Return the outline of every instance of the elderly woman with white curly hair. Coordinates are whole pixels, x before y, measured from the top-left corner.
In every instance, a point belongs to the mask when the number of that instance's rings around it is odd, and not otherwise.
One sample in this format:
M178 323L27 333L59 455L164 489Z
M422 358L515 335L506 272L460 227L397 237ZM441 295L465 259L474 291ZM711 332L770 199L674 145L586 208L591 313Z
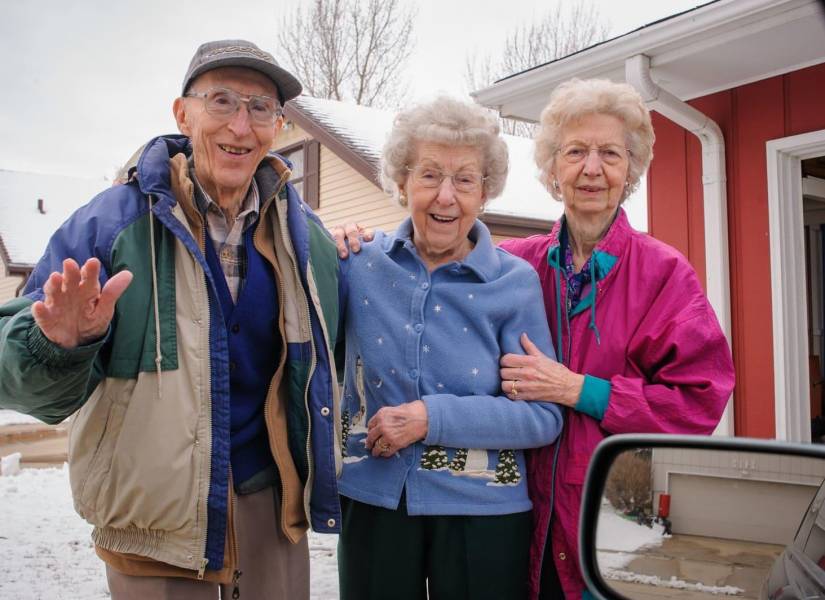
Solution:
M379 233L348 260L341 261L346 333L346 369L342 407L343 469L339 482L343 519L338 553L342 599L442 599L525 598L532 523L522 449L550 444L561 430L560 411L554 403L513 402L500 391L499 361L502 354L521 352L520 337L526 331L548 356L554 356L546 320L541 310L542 294L536 273L527 263L495 248L486 227L476 218L487 200L502 192L508 168L507 149L494 116L478 106L443 97L399 113L383 152L382 177L386 189L411 213L393 234Z
M717 425L735 383L730 349L694 269L676 249L631 228L621 205L637 185L652 157L654 134L649 113L638 93L631 86L602 80L572 80L556 88L542 114L534 155L543 180L552 197L564 204L564 214L547 235L503 242L502 247L531 263L539 274L544 294L544 305L557 352L554 356L543 352L525 336L522 343L528 355L506 354L501 361L502 390L515 400L551 399L565 408L565 428L556 443L528 453L528 482L533 503L535 528L531 550L530 598L579 598L587 594L578 566L578 523L583 481L592 451L607 434L632 432L710 434Z

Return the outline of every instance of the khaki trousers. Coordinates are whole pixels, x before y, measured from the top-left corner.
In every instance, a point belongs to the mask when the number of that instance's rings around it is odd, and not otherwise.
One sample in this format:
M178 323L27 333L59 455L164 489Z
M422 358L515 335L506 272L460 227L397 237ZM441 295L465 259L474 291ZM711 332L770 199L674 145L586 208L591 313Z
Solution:
M252 494L238 496L235 508L235 523L239 548L239 570L243 573L238 582L239 597L244 600L309 600L309 558L307 535L297 544L291 544L280 529L280 500L273 486ZM165 577L142 577L123 574L106 565L106 572L112 600L211 600L232 598L233 586L183 578Z

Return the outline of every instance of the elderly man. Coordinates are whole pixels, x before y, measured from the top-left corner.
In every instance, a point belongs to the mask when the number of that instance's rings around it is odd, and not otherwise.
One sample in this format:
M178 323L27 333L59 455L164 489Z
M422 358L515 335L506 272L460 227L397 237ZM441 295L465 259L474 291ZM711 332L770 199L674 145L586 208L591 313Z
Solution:
M68 452L74 507L94 527L93 538L114 598L218 598L218 588L249 598L308 598L307 525L324 532L336 532L340 518L336 485L335 415L339 412L333 353L338 318L337 259L333 242L289 182L290 165L269 151L281 127L283 103L301 93L301 84L266 52L243 40L203 43L192 60L172 109L181 134L150 140L128 175L128 182L106 190L73 215L55 234L25 289L25 296L0 307L0 405L56 423L75 413Z

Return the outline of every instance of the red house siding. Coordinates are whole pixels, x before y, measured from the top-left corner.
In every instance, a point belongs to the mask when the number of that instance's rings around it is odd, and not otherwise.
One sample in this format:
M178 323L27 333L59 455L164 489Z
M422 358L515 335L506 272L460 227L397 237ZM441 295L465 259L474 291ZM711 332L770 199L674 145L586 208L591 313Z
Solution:
M765 145L767 141L825 128L825 63L816 66L731 89L690 101L692 105L716 121L722 129L726 144L727 183L732 315L732 344L737 377L734 412L736 435L769 438L775 435L769 228ZM649 225L651 234L683 251L703 280L705 271L701 147L696 137L654 112L653 121L657 138L648 180Z

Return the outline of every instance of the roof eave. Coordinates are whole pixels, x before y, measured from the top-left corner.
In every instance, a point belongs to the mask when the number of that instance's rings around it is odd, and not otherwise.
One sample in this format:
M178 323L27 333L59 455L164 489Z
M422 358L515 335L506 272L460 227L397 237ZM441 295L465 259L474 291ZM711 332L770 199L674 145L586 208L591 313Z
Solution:
M704 47L728 36L733 36L745 26L764 20L790 19L792 11L817 10L818 3L812 0L721 0L636 30L554 61L503 79L488 87L471 93L477 103L499 110L503 117L536 120L535 106L537 96L543 96L543 103L551 91L562 82L574 77L585 78L609 77L624 80L624 61L638 54L649 55L653 69L677 58L682 58L693 50ZM717 90L694 90L680 99L686 100ZM801 65L789 65L787 71L818 62L810 61ZM775 72L765 72L764 77L779 74ZM668 47L667 51L657 52L656 48Z
M311 136L338 156L361 175L381 190L381 186L378 176L378 165L375 160L359 152L345 141L327 129L300 106L295 100L285 103L284 113L287 118L293 121Z

